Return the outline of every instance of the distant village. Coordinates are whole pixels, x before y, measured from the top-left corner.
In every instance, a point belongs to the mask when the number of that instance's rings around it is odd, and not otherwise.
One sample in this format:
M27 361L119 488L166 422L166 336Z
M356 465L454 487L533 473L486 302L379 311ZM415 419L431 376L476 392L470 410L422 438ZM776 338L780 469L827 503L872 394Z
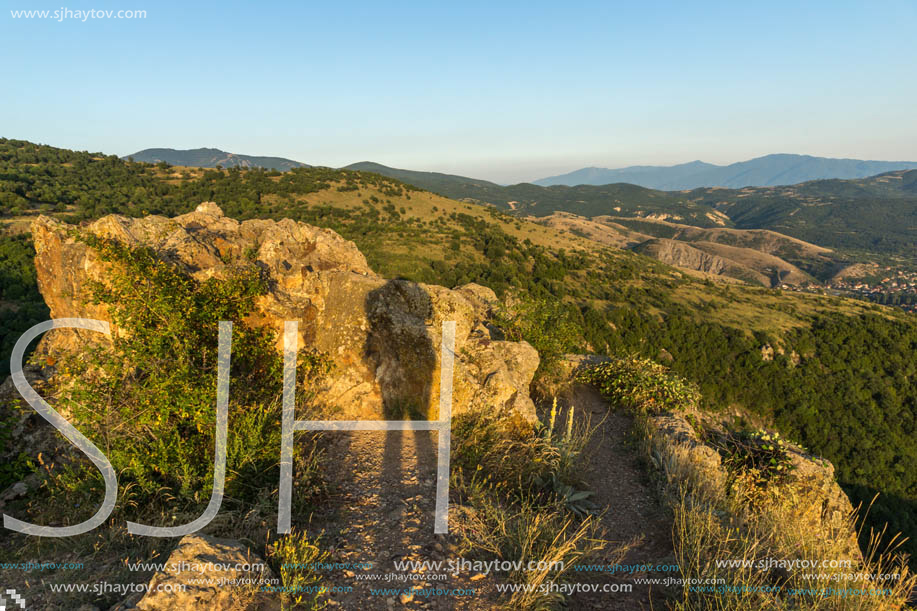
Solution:
M894 268L876 266L876 275L833 279L822 285L794 286L783 284L779 288L787 290L833 295L863 299L884 305L895 306L910 312L917 312L917 271L907 271Z

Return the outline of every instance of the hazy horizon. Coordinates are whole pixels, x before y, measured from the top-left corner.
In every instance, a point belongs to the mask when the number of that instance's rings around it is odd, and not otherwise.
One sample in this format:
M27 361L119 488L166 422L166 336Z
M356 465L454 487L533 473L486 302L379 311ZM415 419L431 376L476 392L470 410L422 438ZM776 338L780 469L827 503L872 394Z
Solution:
M434 167L404 167L385 163L377 159L359 159L342 165L334 166L316 161L291 158L288 159L310 165L341 168L360 162L374 162L395 169L442 173L489 180L498 184L514 184L546 178L588 168L597 168L613 170L621 170L633 167L668 167L695 162L713 163L703 159L691 159L665 164L656 164L650 163L611 167L595 165L582 165L563 170L546 170L553 173L545 173L532 178L513 181L505 181L489 178L484 175L452 170L446 170ZM227 153L257 157L284 157L270 153L251 153L243 151L233 151L224 149L218 146L204 146L191 149L175 149L175 147L166 147L154 146L118 156L128 157L134 153L149 149L171 149L184 151L198 149L215 149ZM868 159L851 157L849 158L831 158L829 159L846 160L912 163L917 164L917 161L905 159ZM737 163L749 161L755 158L737 159L725 163L711 164L722 167ZM760 156L785 154L818 157L825 157L806 153L790 153L784 151Z

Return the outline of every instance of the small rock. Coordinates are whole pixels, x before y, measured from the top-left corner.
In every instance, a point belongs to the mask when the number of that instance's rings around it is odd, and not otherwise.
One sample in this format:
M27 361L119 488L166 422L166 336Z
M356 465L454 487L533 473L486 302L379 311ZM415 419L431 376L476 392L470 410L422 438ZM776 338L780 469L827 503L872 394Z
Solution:
M247 595L244 588L227 587L222 581L246 579L257 582L274 577L263 560L253 554L240 542L197 534L182 537L177 547L170 555L166 564L166 569L155 574L149 582L149 590L136 605L140 609L151 611L162 609L173 609L178 610L204 608L216 610L251 611L279 610L279 603L265 593L258 593L253 597ZM247 572L234 568L214 571L177 570L173 571L171 567L204 566L217 564L229 567L249 565L259 566L262 570Z
M15 499L24 496L28 493L28 487L24 481L20 481L7 488L0 496L0 500L7 501Z

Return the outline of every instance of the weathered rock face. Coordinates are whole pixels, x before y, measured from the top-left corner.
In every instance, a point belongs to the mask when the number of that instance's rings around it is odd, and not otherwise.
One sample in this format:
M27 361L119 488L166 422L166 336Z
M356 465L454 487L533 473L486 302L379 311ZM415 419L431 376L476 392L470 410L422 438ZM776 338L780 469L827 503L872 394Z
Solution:
M279 611L281 606L272 589L281 586L262 558L253 554L237 541L194 534L183 537L166 562L163 570L153 576L148 585L147 593L136 601L132 597L120 604L116 609L138 609L149 611L211 609L221 611Z
M850 501L837 482L832 463L808 453L798 446L788 444L786 449L792 468L786 481L781 484L784 512L797 532L820 533L842 543L841 548L845 558L856 560L861 558L855 533L845 518L854 510ZM720 454L702 441L684 415L674 413L649 417L648 424L656 450L661 455L670 457L668 463L679 463L677 470L690 475L696 488L723 489L730 476L722 461Z
M147 246L182 265L198 280L220 275L233 261L252 260L266 270L272 281L271 291L260 298L248 322L276 330L279 350L284 321L298 321L300 347L326 352L336 365L318 400L339 410L339 418L397 418L409 413L424 413L435 419L438 409L442 322L456 321L453 413L477 407L513 412L532 420L535 410L527 390L539 362L537 352L525 342L495 341L483 321L496 296L487 288L472 284L455 290L401 280L385 280L374 273L357 247L334 232L293 221L250 220L241 222L225 217L215 203L203 203L194 212L171 219L157 216L136 219L113 215L97 220L83 230L137 246ZM79 317L110 320L104 306L86 304L85 294L89 280L105 282L107 267L90 248L67 234L70 227L44 216L33 222L38 284L54 318ZM57 329L46 335L39 350L50 353L79 347L83 341L97 340L99 334Z

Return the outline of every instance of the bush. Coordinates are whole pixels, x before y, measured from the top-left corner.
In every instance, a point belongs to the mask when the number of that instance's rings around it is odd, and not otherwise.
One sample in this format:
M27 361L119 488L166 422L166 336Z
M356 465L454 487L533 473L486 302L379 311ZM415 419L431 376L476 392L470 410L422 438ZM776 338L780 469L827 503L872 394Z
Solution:
M540 362L536 375L535 384L543 386L557 376L561 356L575 348L580 340L580 332L566 306L560 300L525 297L509 307L498 309L495 313L493 323L505 333L507 339L514 341L527 341L539 352Z
M295 608L322 609L325 605L320 602L322 591L319 587L322 576L314 565L328 561L330 553L319 546L317 540L311 542L306 533L292 533L281 538L269 546L267 556L275 571L279 572L284 590L281 598L284 609Z
M517 502L534 498L545 505L567 500L570 490L581 489L583 483L579 466L580 455L592 432L588 426L573 428L571 419L569 432L555 433L552 427L540 424L532 427L482 412L473 412L456 416L453 420L454 435L451 456L452 464L468 473L482 472L488 475L503 494ZM572 407L567 413L572 414Z
M724 433L712 442L721 455L723 464L731 472L743 472L752 476L754 482L759 486L785 478L793 469L785 441L776 433L769 433L765 431L740 431Z
M603 396L623 407L651 413L659 413L671 411L690 411L697 407L701 398L699 390L695 385L672 373L665 367L649 359L633 356L615 359L584 370L577 375L578 380L596 386Z
M562 601L560 593L539 591L540 584L561 580L578 563L605 546L597 520L586 501L591 493L581 489L579 456L593 430L589 425L573 427L571 406L563 432L555 431L552 424L531 426L482 412L464 413L453 420L452 489L462 508L456 531L462 540L462 553L480 554L492 558L543 562L543 568L536 571L515 571L509 577L510 582L532 585L531 591L515 593L507 602L509 607L524 609L554 607Z
M224 277L197 281L177 265L166 262L149 249L128 247L116 241L86 235L78 236L112 266L107 282L90 285L90 302L106 305L115 330L111 341L91 345L81 354L62 358L62 402L89 437L104 450L117 471L128 477L148 496L164 488L177 497L196 500L210 497L215 439L218 322L222 320L234 321L232 345L226 496L247 499L263 486L266 472L275 469L280 446L280 396L282 392L282 358L274 349L274 333L241 322L253 308L255 298L267 290L267 280L254 265L229 266ZM313 379L327 371L327 362L316 354L304 354L298 365L299 378Z

